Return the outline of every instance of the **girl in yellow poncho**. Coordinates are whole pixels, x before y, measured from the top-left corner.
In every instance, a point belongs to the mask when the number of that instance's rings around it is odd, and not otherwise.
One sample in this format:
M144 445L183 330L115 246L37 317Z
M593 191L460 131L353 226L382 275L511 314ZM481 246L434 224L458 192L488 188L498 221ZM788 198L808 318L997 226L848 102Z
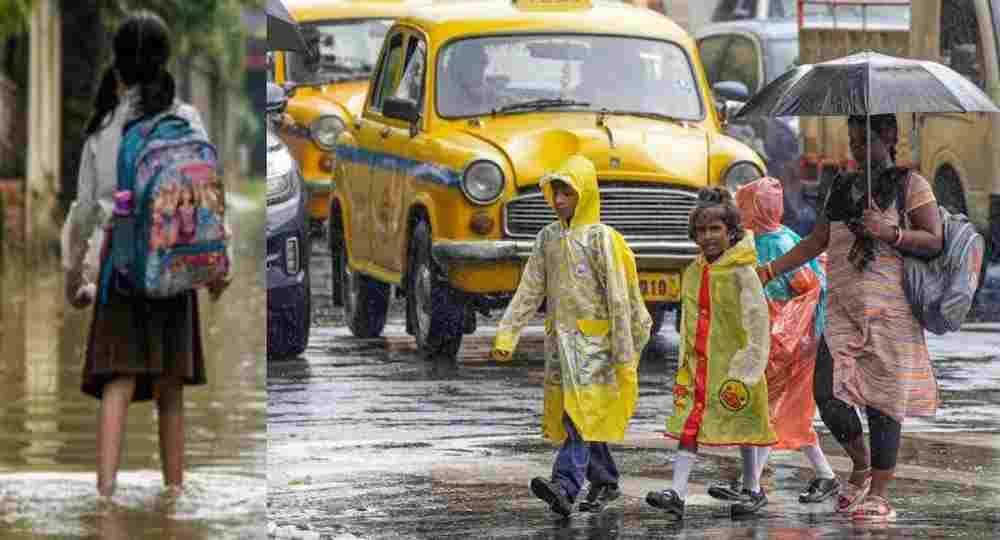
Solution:
M743 230L739 211L733 203L731 194L723 188L701 190L698 207L691 214L690 233L703 252L685 271L682 282L682 319L679 363L674 390L674 411L667 423L667 436L679 439L679 451L675 463L672 489L647 494L647 503L682 518L688 480L699 445L740 445L746 486L750 494L731 508L734 515L755 513L767 502L756 473L753 446L768 446L776 443L776 436L769 424L767 386L763 376L770 346L769 313L762 286L755 272L757 257L752 233Z
M516 346L520 332L547 298L543 434L549 440L563 444L553 468L552 480L533 478L531 490L557 512L568 516L585 479L590 480L590 490L580 509L586 511L598 510L618 496L618 472L605 442L622 440L638 396L637 369L640 353L648 340L652 321L645 307L637 279L634 256L619 233L600 223L600 200L594 164L582 156L571 156L555 171L542 178L541 185L548 202L556 211L560 219L544 228L537 237L517 291L498 328L493 354L497 360L508 360Z

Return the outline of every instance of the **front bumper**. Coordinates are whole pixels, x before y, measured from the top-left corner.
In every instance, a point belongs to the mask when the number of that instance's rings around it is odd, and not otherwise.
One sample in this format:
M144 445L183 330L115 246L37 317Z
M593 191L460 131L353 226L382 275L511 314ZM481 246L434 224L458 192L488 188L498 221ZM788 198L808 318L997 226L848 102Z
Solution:
M524 240L470 241L439 240L434 242L432 249L432 255L437 263L445 270L452 264L471 263L476 264L509 261L525 261L530 255L534 246L534 241ZM697 245L691 242L633 241L628 244L636 256L637 264L640 268L649 263L659 267L681 268L692 262L699 252Z

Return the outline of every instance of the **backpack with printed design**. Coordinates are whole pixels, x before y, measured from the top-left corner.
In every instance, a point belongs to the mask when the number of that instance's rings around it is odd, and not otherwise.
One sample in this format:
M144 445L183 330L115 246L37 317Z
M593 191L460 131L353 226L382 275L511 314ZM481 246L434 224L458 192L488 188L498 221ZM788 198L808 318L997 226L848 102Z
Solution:
M938 335L959 330L971 307L978 285L985 246L985 241L965 215L951 213L943 207L939 206L943 235L942 251L930 261L904 254L904 289L914 315L924 328ZM896 203L904 229L910 229L909 215L905 212L906 193L909 185L909 174L899 190Z
M169 111L148 119L139 120L125 129L118 158L118 182L112 219L109 260L102 267L102 301L107 303L107 292L111 286L148 298L166 298L215 283L227 275L230 263L226 252L227 234L224 223L225 209L224 190L218 168L217 150L200 131L193 128L188 121Z

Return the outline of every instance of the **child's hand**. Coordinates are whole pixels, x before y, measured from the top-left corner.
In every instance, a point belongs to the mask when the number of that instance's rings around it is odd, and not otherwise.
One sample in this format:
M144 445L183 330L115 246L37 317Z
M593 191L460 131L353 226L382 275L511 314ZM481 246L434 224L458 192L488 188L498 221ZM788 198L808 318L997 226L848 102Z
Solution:
M757 266L755 270L760 281L764 286L771 280L773 276L771 276L766 265L762 266Z
M492 359L498 362L508 362L512 360L512 356L510 351L508 351L497 349L493 349L490 354Z

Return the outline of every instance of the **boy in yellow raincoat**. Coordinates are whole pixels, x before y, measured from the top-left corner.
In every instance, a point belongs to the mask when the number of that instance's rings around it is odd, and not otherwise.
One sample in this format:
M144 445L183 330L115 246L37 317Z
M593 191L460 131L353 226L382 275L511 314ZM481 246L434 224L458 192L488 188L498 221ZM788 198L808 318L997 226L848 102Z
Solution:
M546 199L560 218L539 232L517 291L500 322L492 355L499 361L509 360L521 332L546 298L546 320L543 436L556 443L563 443L553 467L552 479L533 478L530 489L556 512L568 516L586 478L591 483L587 496L580 504L580 511L599 511L608 502L618 497L618 472L606 442L622 440L638 399L637 368L641 352L649 338L652 320L647 311L638 284L634 255L619 233L600 222L600 199L595 166L583 156L571 156L557 169L540 180Z
M647 504L667 511L679 518L683 517L688 480L699 446L741 446L746 496L730 508L734 516L755 513L768 502L756 472L754 446L770 446L776 443L776 436L769 422L767 385L764 375L770 348L769 312L762 285L756 274L757 256L753 234L743 229L739 210L733 203L732 196L725 188L713 188L700 191L698 205L691 215L689 233L703 253L685 270L682 280L682 319L678 369L674 389L674 412L667 422L667 436L679 440L679 449L674 465L672 488L647 494Z

